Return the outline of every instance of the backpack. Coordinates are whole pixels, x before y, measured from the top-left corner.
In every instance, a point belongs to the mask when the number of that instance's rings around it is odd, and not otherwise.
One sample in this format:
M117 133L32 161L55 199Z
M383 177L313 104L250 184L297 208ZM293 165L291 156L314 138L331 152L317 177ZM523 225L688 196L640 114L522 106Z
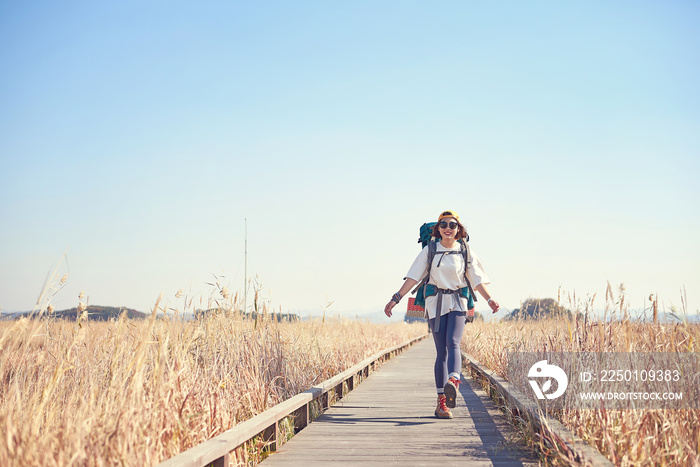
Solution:
M421 243L423 249L428 245L428 273L424 279L415 287L411 293L416 295L415 299L410 299L408 306L407 316L414 317L421 317L426 318L425 308L425 297L437 294L437 287L428 283L434 258L437 253L437 244L441 238L433 238L432 235L436 222L425 223L420 227L418 243ZM461 246L460 252L440 252L443 256L447 254L461 254L464 256L465 268L465 278L467 286L460 290L460 295L468 300L468 309L472 310L477 299L467 276L466 272L469 262L468 250L466 243L469 239L468 233L466 238L458 240ZM471 323L475 317L468 312L466 321Z

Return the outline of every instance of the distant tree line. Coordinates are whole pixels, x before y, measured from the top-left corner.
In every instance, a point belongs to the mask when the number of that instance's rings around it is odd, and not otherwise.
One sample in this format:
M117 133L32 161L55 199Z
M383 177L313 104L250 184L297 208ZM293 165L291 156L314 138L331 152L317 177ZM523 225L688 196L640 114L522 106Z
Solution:
M295 322L300 321L299 315L291 313L263 313L252 311L254 312L238 312L240 316L249 319L256 320L265 317L278 322ZM214 314L224 313L228 313L231 311L217 308L204 310L199 309L194 311L194 319L201 319Z
M506 321L547 319L548 318L565 317L571 319L576 318L576 313L571 312L569 309L563 307L555 300L551 298L537 299L539 298L528 298L522 304L520 308L517 308L502 319ZM408 323L421 322L426 322L426 319L405 316L403 321ZM475 321L484 321L484 316L480 313L475 311Z
M529 298L522 303L521 307L515 309L503 319L507 321L541 319L561 317L565 317L573 320L577 316L569 310L563 307L555 300L551 298L539 299L533 298Z

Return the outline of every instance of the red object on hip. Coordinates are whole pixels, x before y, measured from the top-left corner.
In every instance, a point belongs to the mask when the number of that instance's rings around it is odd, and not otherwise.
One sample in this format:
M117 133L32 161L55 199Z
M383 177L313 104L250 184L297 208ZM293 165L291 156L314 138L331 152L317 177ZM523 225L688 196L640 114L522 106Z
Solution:
M407 311L424 311L424 307L417 305L415 305L415 298L409 298L407 307Z

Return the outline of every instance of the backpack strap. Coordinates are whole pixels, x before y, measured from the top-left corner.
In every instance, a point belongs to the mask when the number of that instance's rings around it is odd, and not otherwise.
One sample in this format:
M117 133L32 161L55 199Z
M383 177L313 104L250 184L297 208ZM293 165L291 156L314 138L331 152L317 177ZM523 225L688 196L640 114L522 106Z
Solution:
M467 240L461 239L459 240L461 247L461 252L463 253L465 266L465 279L467 283L469 290L474 302L476 302L477 298L475 294L471 284L468 277L467 271L469 264L468 248L467 247L466 241L468 241L468 237Z
M428 270L427 279L429 279L433 261L437 251L437 241L431 241L428 245Z
M428 272L426 276L423 280L418 283L411 293L415 294L418 289L428 283L430 276L430 272L432 267L432 263L436 253L437 249L437 241L431 241L427 244L428 250L428 256L427 260L428 268Z

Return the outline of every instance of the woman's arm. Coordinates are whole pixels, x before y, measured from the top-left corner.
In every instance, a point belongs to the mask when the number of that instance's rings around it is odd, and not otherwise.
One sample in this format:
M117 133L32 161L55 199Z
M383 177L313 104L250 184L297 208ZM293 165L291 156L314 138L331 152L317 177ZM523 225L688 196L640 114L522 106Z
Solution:
M487 300L489 305L492 310L492 313L496 313L500 307L498 303L493 299L492 299L490 294L485 284L481 283L474 288L481 294L483 298Z
M411 278L406 278L403 284L399 290L398 293L401 298L405 296L415 286L419 282ZM387 304L384 309L385 313L388 317L392 317L392 309L399 303L392 298Z

